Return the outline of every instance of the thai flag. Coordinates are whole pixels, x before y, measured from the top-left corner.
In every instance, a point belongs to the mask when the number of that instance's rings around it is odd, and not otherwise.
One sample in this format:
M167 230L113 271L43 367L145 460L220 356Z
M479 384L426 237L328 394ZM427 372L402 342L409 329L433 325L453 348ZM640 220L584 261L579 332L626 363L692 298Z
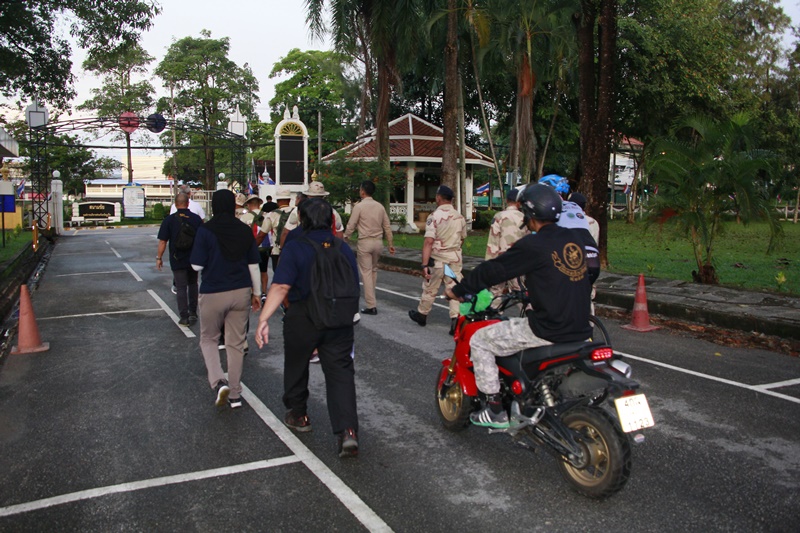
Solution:
M247 193L249 195L250 195L254 194L254 190L252 184L252 182L248 182Z
M22 180L19 184L16 190L16 194L18 198L22 198L24 191L25 184L25 180Z
M275 181L270 177L268 177L267 182L268 185L275 185Z
M630 189L630 185L626 183L623 192L623 194L627 195L629 193Z
M490 186L490 182L488 182L476 189L476 194L480 195L484 195L488 194Z
M259 175L258 178L258 185L265 185L265 183L262 175Z

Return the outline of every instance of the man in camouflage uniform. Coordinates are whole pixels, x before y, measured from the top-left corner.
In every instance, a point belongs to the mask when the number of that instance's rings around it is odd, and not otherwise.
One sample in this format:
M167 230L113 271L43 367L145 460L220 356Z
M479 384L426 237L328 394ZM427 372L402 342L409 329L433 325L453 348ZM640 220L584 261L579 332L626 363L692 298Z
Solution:
M519 204L517 200L518 189L512 188L507 195L507 208L494 215L490 228L487 244L485 259L490 260L499 256L511 247L515 242L530 233L523 221L524 217L519 208ZM507 288L511 291L520 290L518 279L514 278L489 288L494 296L502 295Z
M455 285L455 281L444 277L444 265L448 263L460 279L462 268L462 244L466 236L466 222L464 217L456 211L452 204L454 193L449 187L443 185L438 188L436 195L437 208L427 219L422 255L423 290L420 302L416 310L409 310L409 317L421 326L426 326L427 317L443 281L448 288ZM453 335L459 311L459 301L451 300L449 306L449 315L451 319L450 335Z

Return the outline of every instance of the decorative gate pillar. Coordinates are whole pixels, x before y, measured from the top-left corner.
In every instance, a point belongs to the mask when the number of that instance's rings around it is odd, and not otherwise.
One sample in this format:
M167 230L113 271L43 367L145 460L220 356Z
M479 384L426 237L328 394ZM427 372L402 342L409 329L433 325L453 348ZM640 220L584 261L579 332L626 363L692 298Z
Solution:
M284 112L284 119L276 126L275 135L276 174L275 179L276 187L283 186L294 192L306 190L308 185L308 131L305 125L299 118L297 106L293 106L291 117L287 106Z

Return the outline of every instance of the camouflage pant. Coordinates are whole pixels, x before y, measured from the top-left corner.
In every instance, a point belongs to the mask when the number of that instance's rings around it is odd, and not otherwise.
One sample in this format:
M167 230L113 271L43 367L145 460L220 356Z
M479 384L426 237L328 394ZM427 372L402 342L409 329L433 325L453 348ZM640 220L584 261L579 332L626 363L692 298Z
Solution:
M494 394L500 392L500 385L495 357L507 357L524 349L551 344L550 342L535 336L531 329L527 318L512 318L479 329L470 339L471 355L478 389L485 394Z
M455 282L451 279L444 276L444 262L435 259L435 266L428 269L431 276L429 280L424 280L422 284L423 292L417 309L420 314L429 315L442 282L449 288L455 287ZM456 300L450 300L449 305L449 314L450 318L455 318L459 316L459 304L461 303ZM461 279L462 265L460 261L456 262L448 263L459 279Z

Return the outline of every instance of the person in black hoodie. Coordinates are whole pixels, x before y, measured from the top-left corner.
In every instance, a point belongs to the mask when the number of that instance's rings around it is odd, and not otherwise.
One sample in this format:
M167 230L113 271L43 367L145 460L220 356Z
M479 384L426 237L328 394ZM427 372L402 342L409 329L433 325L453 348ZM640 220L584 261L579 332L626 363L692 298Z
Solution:
M509 356L523 349L555 343L585 340L592 334L589 320L590 308L591 280L599 274L587 265L584 239L577 231L555 225L562 211L562 200L552 187L541 184L533 184L526 187L519 195L525 223L533 233L520 239L501 256L481 264L452 289L445 292L448 297L463 300L464 296L523 275L532 307L525 318L510 318L480 329L470 339L471 355L478 388L486 397L484 408L470 416L472 424L500 429L509 427L508 413L502 407L496 357Z
M261 282L259 268L259 253L250 227L235 217L236 202L234 194L228 190L217 190L212 197L213 217L197 231L190 259L193 269L203 272L199 289L200 331L200 347L204 357L209 383L216 393L216 406L223 406L227 400L232 408L241 407L241 379L246 330L250 309L257 311L260 307ZM227 359L228 380L226 380L221 365L218 344L223 325L225 329L225 344Z

